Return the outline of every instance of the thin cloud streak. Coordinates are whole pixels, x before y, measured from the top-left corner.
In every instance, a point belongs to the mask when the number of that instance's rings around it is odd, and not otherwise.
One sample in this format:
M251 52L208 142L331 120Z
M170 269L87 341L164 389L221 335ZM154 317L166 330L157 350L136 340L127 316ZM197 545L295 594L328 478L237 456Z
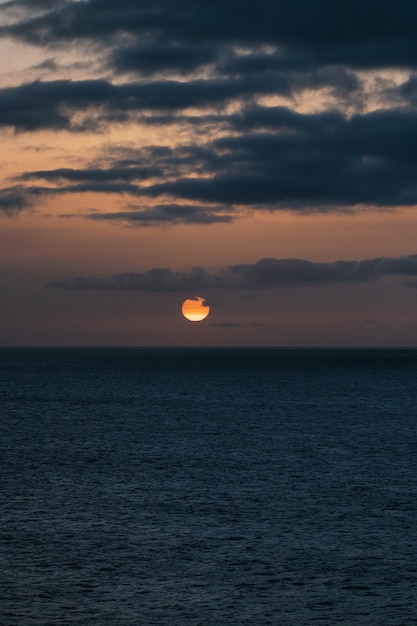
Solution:
M93 212L87 216L89 220L108 222L118 222L135 226L154 226L167 225L192 224L207 225L217 223L230 223L234 220L234 216L226 212L221 213L209 206L169 204L148 207L135 210L124 211L109 213L101 213Z

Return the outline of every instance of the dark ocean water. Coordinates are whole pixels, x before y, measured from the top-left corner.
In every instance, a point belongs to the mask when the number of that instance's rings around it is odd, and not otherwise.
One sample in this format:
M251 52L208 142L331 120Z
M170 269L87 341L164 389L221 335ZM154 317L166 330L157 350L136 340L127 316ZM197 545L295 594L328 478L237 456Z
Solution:
M214 349L0 349L0 470L0 626L102 625L106 626L341 625L406 626L417 623L417 351Z

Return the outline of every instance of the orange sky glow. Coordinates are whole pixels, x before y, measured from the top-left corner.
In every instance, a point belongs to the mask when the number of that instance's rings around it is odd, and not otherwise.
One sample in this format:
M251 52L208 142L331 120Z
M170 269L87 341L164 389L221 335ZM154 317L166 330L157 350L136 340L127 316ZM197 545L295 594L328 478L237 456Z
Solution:
M416 346L417 342L417 226L414 140L417 123L417 62L407 45L407 31L403 29L403 48L394 45L400 35L381 31L365 10L360 19L369 21L368 33L352 37L335 14L322 24L321 41L297 2L297 11L281 3L282 26L273 27L276 8L258 6L257 32L250 28L250 15L234 22L224 19L222 6L199 7L186 19L186 9L172 18L169 2L158 0L160 23L155 25L146 4L64 1L54 9L41 2L0 2L0 295L0 345L115 345ZM183 301L202 292L212 308L205 324L189 324L179 313ZM399 20L408 21L408 4L399 5ZM128 8L132 19L123 19Z

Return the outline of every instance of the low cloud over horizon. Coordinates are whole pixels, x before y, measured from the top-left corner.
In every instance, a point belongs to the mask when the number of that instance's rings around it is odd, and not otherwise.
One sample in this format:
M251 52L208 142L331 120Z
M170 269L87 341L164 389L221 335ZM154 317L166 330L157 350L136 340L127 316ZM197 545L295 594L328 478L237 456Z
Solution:
M174 271L166 268L153 268L145 272L134 272L117 274L108 278L78 277L50 282L46 284L46 288L77 290L121 290L151 292L184 292L219 289L236 290L255 290L303 287L317 287L343 283L347 284L369 281L375 281L384 276L393 275L406 277L417 276L417 254L394 258L376 258L357 261L313 262L301 259L278 259L266 258L252 264L233 265L216 270L196 267L187 272ZM415 281L410 281L407 286L416 287Z

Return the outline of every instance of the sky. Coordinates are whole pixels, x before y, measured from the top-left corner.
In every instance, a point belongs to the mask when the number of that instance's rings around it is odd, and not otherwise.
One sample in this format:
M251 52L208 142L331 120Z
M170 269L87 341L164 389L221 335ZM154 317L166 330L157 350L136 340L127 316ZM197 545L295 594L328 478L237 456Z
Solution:
M1 0L0 11L0 346L417 346L417 4L412 0L366 0L337 3L332 0L152 0ZM190 322L180 314L183 300L202 296L211 310L204 322Z

